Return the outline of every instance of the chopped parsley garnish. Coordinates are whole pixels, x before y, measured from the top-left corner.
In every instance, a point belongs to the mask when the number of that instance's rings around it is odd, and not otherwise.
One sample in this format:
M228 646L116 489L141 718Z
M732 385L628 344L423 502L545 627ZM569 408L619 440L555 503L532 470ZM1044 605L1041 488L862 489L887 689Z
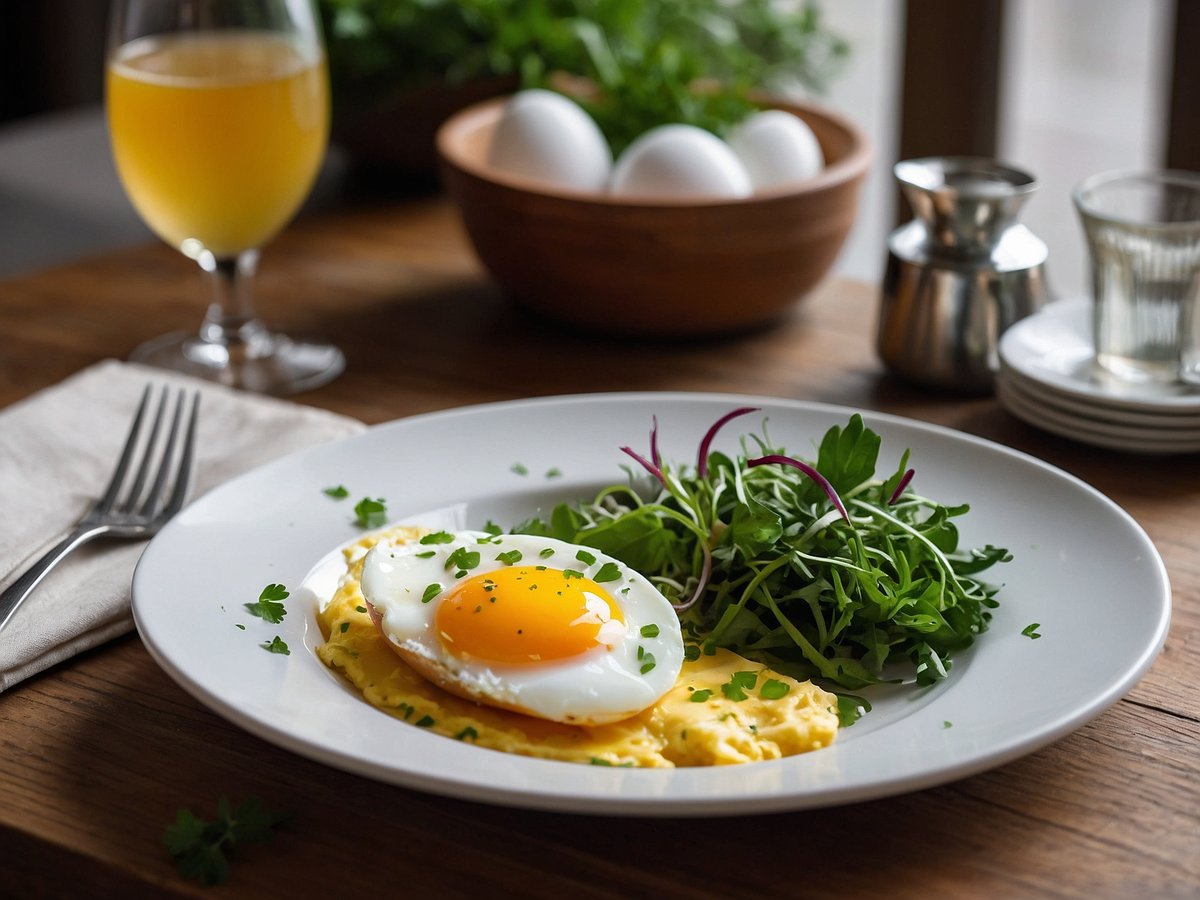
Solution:
M562 473L560 469L556 467L552 467L546 471L545 478L549 479L561 477Z
M582 579L584 577L583 573L572 569L564 569L562 572L564 579L578 578Z
M595 555L585 550L581 549L576 553L575 559L583 563L588 566L594 565L597 560Z
M787 695L790 691L791 687L787 683L774 679L769 678L759 689L759 694L763 699L770 700L777 700Z
M640 636L647 638L652 638L657 637L660 633L659 625L653 624L649 624L644 626L640 630Z
M437 551L431 550L416 553L415 557L424 559L431 558L435 556Z
M1039 639L1042 635L1037 631L1040 627L1040 623L1032 623L1022 630L1021 634L1032 639Z
M201 820L188 809L179 809L174 823L166 828L162 840L168 852L176 862L181 876L186 879L195 879L207 886L226 883L229 873L229 855L241 844L264 841L272 837L277 827L286 819L286 815L266 811L257 797L249 797L233 811L227 797L221 796L218 801L216 821Z
M840 727L848 727L852 725L866 712L871 710L871 704L863 697L847 694L838 694L837 699L837 706L836 713L838 717Z
M953 723L949 721L943 721L942 725L943 729L948 729L952 727Z
M422 603L428 603L442 592L443 586L439 583L431 583L424 589L422 597Z
M517 475L524 476L528 475L529 471L528 467L518 461L510 467L510 471Z
M339 627L340 633L344 634L349 630L350 626L350 622L342 622Z
M466 726L454 737L458 740L465 740L469 739L474 740L478 738L478 732L473 726Z
M436 531L425 535L420 538L419 543L423 545L427 545L444 544L453 542L455 538L454 534L444 531Z
M260 618L269 623L274 624L280 623L287 613L282 601L289 596L288 590L281 584L269 584L263 589L257 602L243 604L250 614Z
M386 503L383 498L373 499L365 497L354 506L357 524L363 528L379 528L387 523L387 514Z
M539 552L539 558L545 559L553 556L555 552L553 548L546 548Z
M415 723L416 727L427 728L433 726L437 721L430 716L425 715Z
M240 630L246 630L246 629L245 625L239 623L235 623L235 627L239 629Z
M701 651L699 646L695 644L688 644L684 646L684 657L685 661L695 661L699 659L701 654Z
M709 689L695 690L689 697L689 701L696 703L706 702L712 695L713 691Z
M753 689L757 682L757 673L752 671L741 671L733 673L729 681L720 686L725 698L738 702L745 700L747 696L746 691Z
M485 524L482 529L484 532L493 537L499 536L503 534L503 529L496 523L489 519Z
M361 605L355 607L355 611L361 613L367 613L368 611L366 607Z
M473 551L469 550L465 547L459 547L452 552L447 559L445 565L446 570L457 565L461 570L469 570L479 565L481 558L481 554L477 551ZM456 577L461 577L465 572L460 573L456 573Z
M341 500L349 496L349 492L344 485L339 485L334 487L328 487L323 489L323 493L331 498Z
M598 583L603 583L613 581L619 579L621 575L620 567L614 562L605 562L596 573L592 580Z
M524 557L520 550L514 549L502 552L495 557L496 560L502 562L507 565L512 565L519 561Z
M276 635L270 642L266 642L260 645L261 647L269 652L282 655L290 655L290 650L287 644L282 640L280 636Z
M645 675L656 667L656 661L652 653L645 651L644 647L638 646L637 660L641 661L640 673Z

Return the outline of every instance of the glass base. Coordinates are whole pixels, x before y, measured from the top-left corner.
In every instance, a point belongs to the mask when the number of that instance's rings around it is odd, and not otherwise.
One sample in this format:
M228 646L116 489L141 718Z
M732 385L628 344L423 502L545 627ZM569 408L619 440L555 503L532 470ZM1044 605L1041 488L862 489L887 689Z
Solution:
M180 332L168 334L140 345L130 354L130 361L159 368L176 371L232 387L258 393L280 396L317 388L335 379L345 368L345 357L336 346L320 342L295 340L283 335L263 330L245 343L228 344L204 340L194 333Z

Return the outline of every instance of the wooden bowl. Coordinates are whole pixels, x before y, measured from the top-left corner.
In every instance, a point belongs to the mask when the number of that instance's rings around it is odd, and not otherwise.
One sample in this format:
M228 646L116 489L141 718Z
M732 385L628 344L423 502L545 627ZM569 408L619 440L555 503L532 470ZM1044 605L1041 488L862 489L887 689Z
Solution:
M831 267L855 218L858 190L870 162L867 140L853 124L833 112L811 105L767 104L799 115L813 130L825 155L826 167L814 178L794 187L732 201L675 202L629 198L548 188L490 168L485 161L491 136L502 113L505 97L464 108L438 130L437 145L445 185L459 207L467 231L481 261L514 301L529 310L564 323L610 334L681 337L711 335L760 327L779 318L816 285Z

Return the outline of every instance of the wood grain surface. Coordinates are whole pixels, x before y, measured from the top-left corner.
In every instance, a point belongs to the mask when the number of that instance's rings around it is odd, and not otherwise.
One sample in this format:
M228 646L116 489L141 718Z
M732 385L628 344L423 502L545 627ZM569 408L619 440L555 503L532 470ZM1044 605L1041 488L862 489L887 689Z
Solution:
M789 318L770 330L703 342L614 341L517 313L479 271L452 210L438 198L363 202L299 221L264 253L260 309L271 323L326 336L345 348L350 365L341 380L296 399L374 422L471 403L559 393L659 389L731 391L847 404L946 425L1026 451L1082 478L1113 498L1144 526L1166 560L1174 592L1173 622L1164 654L1127 697L1073 734L1014 763L943 787L832 809L736 819L646 820L547 814L478 805L383 785L319 765L257 739L202 707L156 667L135 635L110 643L0 694L0 897L673 897L1200 897L1200 456L1148 459L1100 450L1038 432L1006 414L992 398L932 394L886 376L872 351L876 297L873 287L829 280ZM204 298L192 265L164 247L147 246L0 284L0 407L20 399L102 358L124 356L142 339L199 323ZM227 885L212 890L181 879L161 844L163 830L182 806L210 816L220 795L261 797L267 807L291 812L290 824L270 843L244 848Z

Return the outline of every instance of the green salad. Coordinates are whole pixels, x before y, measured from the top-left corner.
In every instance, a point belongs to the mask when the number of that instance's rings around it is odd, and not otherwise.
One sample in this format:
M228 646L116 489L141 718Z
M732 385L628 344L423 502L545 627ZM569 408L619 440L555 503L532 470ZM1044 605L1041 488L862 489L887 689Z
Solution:
M948 676L952 658L988 628L998 589L977 576L1012 557L999 547L961 548L955 520L968 512L967 504L948 506L915 492L906 449L895 472L876 474L881 439L855 413L844 427L832 427L822 438L815 462L795 458L772 444L764 422L760 433L744 435L736 457L709 450L715 435L728 421L758 410L741 407L718 420L701 441L694 467L667 465L659 453L656 420L651 431L648 456L621 447L651 477L649 490L631 469L629 483L608 486L587 502L558 505L547 519L534 518L512 529L594 547L644 573L676 605L692 657L722 646L796 677L815 679L840 693L844 719L869 705L849 692L877 683L901 681L924 687Z

